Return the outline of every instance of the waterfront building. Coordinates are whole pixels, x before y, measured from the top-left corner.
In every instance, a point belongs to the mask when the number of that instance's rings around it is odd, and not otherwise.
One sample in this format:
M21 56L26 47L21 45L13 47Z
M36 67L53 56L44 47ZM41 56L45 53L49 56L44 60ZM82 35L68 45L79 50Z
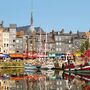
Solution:
M62 30L55 33L55 38L56 44L55 42L56 46L55 49L56 47L56 52L58 53L62 52L60 53L66 53L64 52L70 51L70 50L72 46L72 33L64 33L64 29L62 29Z
M16 40L16 53L23 53L23 38L21 37L17 37Z
M90 38L88 33L82 32L77 31L77 33L73 33L71 30L69 33L64 32L64 29L63 29L60 31L55 31L53 28L52 32L47 33L40 27L34 27L33 20L33 15L31 12L31 21L30 25L18 27L17 28L16 24L10 24L10 26L8 27L3 27L3 22L0 23L0 52L3 53L3 52L6 53L22 53L26 51L30 52L34 51L38 53L42 52L43 53L55 53L53 54L58 53L58 54L62 53L65 53L69 51L69 52L73 52L78 49L80 48L81 43L85 41L88 37L88 39Z
M64 33L64 29L60 30L62 31L55 32L55 45L56 43L55 48L56 49L55 52L58 53L62 53L71 52L75 51L80 48L82 41L83 43L86 39L86 37L85 32L81 32L73 33L71 31L68 33Z
M10 52L8 53L15 53L16 51L16 24L10 24L9 31L10 34L8 35L10 35L9 40L10 44L9 42L9 48Z
M14 90L12 89L16 87L15 82L15 80L11 80L7 79L4 80L0 79L0 90Z
M22 49L26 48L22 46L26 46L24 45L25 43L23 39L25 38L23 38L24 36L24 32L22 31L18 32L16 34L16 53L23 53L24 50Z
M78 30L76 34L73 34L73 42L72 51L75 51L80 49L81 44L87 40L85 32L80 32Z
M3 53L8 54L9 52L9 41L10 43L9 39L10 35L9 34L9 28L4 28L3 35Z

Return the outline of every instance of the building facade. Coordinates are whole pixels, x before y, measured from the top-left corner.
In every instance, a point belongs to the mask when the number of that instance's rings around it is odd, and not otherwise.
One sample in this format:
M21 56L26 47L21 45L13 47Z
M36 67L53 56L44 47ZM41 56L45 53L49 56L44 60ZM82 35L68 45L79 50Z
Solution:
M3 33L3 53L8 54L10 50L9 49L9 44L10 40L9 42L10 37L9 39L10 35L9 34L9 29L8 28L4 30Z
M15 53L16 51L16 24L10 24L9 31L10 35L9 33L10 37L9 35L10 38L9 39L10 44L9 42L9 47L10 53Z

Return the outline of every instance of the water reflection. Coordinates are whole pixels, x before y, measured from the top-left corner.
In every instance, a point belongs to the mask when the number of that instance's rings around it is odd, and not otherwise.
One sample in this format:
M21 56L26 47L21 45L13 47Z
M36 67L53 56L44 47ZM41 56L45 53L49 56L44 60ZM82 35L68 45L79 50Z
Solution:
M71 73L70 77L68 73L64 73L63 71L53 70L30 70L14 69L10 70L6 69L5 70L1 70L0 73L0 90L90 90L89 82L89 78L88 80L85 80L82 76L82 79L80 76L72 74Z

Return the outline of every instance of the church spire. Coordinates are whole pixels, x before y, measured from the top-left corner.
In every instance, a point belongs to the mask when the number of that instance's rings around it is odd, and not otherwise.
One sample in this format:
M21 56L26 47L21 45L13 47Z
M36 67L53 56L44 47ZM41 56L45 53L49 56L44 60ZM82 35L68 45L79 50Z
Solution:
M31 26L33 26L33 12L31 12Z

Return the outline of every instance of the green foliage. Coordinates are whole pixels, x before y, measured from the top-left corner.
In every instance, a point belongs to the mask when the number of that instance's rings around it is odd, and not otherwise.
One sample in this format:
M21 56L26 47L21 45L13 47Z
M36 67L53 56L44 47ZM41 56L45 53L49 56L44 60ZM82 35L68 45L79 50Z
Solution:
M83 55L85 50L84 48L84 44L83 42L80 48L81 55Z
M89 46L89 41L87 41L89 40L85 41L84 46L85 46L85 50L88 50Z
M88 50L89 46L90 48L89 41L87 39L86 41L82 43L80 49L81 55L84 55L85 50Z
M0 63L0 66L6 67L11 66L23 66L25 64L22 62L15 62L17 61L8 62L10 61L6 62L8 61Z

